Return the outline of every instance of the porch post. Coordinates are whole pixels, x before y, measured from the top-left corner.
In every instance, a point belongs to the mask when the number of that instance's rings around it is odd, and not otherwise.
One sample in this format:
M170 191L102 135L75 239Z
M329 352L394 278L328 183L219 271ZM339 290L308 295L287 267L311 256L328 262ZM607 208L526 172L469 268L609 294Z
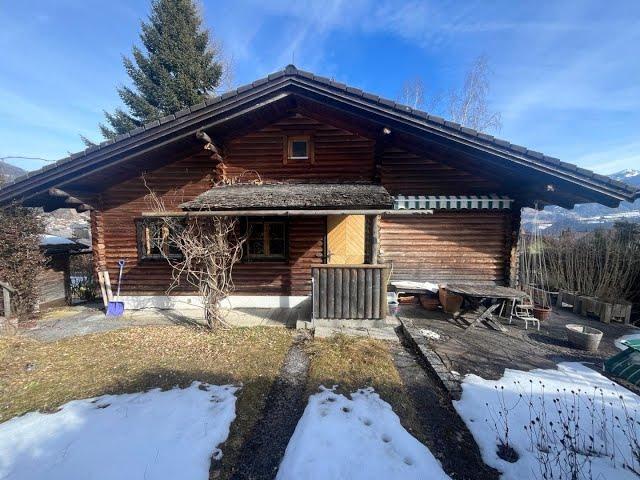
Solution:
M511 223L511 231L508 238L509 254L509 259L507 272L507 277L508 285L512 288L517 288L520 286L519 269L519 258L520 254L519 249L519 239L521 227L521 207L519 203L514 202L512 206Z

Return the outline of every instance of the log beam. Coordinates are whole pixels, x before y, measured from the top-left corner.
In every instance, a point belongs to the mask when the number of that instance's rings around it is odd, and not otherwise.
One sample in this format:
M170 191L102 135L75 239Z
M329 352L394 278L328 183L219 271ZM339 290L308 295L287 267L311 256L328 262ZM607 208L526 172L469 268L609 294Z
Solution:
M156 218L175 217L185 217L183 218L222 216L315 216L338 215L375 215L404 216L420 216L433 214L433 210L385 210L381 209L373 210L260 210L256 209L254 210L222 210L216 211L212 210L198 211L179 211L157 212L143 212L142 217Z
M44 212L50 212L62 208L73 208L80 213L89 211L93 208L84 201L60 189L56 188L51 188L47 191L49 196L62 201L62 204L55 203L54 205L48 205L44 207Z

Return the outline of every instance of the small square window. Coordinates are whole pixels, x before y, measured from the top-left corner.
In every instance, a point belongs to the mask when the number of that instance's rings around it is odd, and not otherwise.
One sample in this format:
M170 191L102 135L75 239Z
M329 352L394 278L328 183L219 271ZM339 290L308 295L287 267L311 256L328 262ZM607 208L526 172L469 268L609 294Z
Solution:
M291 154L290 158L295 159L308 159L308 143L306 139L302 140L292 140L291 145Z
M300 136L290 136L285 138L285 154L284 163L286 164L288 160L310 160L313 164L313 143L309 135L302 135Z

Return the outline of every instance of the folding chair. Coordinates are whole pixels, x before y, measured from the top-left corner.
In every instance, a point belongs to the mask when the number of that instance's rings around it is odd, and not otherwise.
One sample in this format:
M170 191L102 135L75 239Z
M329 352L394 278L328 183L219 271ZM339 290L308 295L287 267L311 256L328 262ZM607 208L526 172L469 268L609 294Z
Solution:
M522 298L512 300L512 304L511 313L509 319L509 324L511 324L514 318L522 320L525 322L525 329L528 329L528 324L531 323L540 331L540 324L539 320L533 316L533 311L534 305L529 295Z

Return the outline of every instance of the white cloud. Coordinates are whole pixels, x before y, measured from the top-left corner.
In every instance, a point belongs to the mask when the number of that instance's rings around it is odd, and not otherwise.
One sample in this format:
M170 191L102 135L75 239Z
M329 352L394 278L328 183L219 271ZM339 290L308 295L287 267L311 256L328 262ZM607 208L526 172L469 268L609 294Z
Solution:
M640 141L631 141L631 142L619 144L613 144L601 150L584 155L576 159L578 163L586 168L591 169L602 174L610 174L618 172L625 169L640 166Z

